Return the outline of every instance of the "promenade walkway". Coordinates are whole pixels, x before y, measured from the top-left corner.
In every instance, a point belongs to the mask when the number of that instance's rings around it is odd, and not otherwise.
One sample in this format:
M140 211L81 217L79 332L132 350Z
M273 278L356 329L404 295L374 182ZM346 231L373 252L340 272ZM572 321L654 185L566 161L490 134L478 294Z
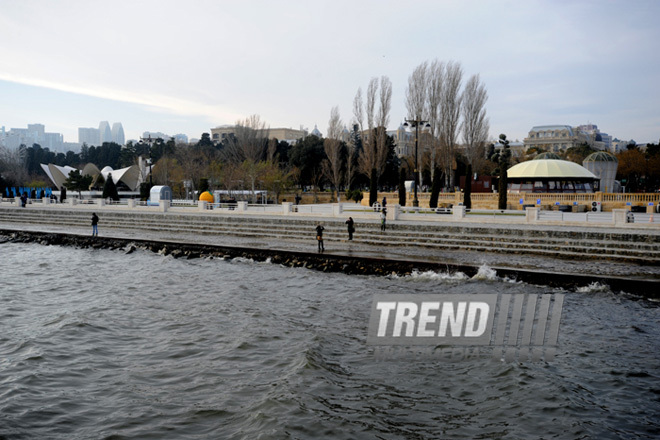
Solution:
M441 226L407 220L391 222L386 233L380 233L377 219L356 219L355 241L348 241L343 217L308 216L303 219L285 216L229 215L190 212L185 214L155 213L137 215L106 209L100 213L99 234L105 237L152 240L282 250L297 252L316 252L314 225L322 221L326 227L325 254L455 264L486 265L492 268L511 268L558 273L581 274L660 280L660 231L653 229L620 228L600 226L550 226L500 222L466 225L460 222L445 221ZM57 209L28 208L24 209L0 207L0 229L67 233L91 235L90 211L73 210L64 206Z

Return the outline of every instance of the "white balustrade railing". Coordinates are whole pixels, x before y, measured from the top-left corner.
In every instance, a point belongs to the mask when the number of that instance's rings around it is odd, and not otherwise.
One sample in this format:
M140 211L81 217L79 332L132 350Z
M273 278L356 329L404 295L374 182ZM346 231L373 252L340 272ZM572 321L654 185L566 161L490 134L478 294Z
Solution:
M102 209L106 207L125 207L129 209L142 209L186 212L186 208L194 208L198 210L216 211L237 214L298 215L312 215L334 217L354 217L377 220L380 216L380 204L373 207L352 203L330 204L314 204L296 205L288 203L282 204L249 204L245 202L227 203L201 203L183 199L174 200L167 206L134 199L122 199L118 201L103 199L80 199L73 197L74 201L67 199L64 204L48 199L29 199L28 208L33 207L79 209ZM388 215L397 214L391 220L397 219L407 221L425 221L440 222L444 221L495 222L531 223L538 222L583 224L588 225L617 225L634 223L638 225L660 225L660 213L629 212L622 210L607 212L570 212L539 210L532 216L527 215L527 211L515 210L470 210L463 214L456 210L463 207L458 205L453 208L436 208L400 207L393 205L388 207ZM0 198L0 203L6 206L21 207L21 202L17 198Z

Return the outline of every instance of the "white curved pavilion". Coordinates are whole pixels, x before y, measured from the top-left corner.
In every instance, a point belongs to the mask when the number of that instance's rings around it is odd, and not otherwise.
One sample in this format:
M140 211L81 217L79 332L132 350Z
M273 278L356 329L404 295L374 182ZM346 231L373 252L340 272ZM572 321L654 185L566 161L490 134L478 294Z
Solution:
M543 159L523 162L508 169L507 174L509 183L508 187L510 191L517 192L592 192L598 188L599 178L584 167L574 162L554 159Z
M88 163L81 172L84 175L89 175L95 178L100 175L107 181L108 175L112 175L112 179L115 184L121 182L125 184L131 191L135 191L139 184L140 173L139 168L135 165L115 170L108 166L104 167L101 171L95 164ZM62 187L69 176L70 172L76 169L69 166L60 167L54 164L40 164L43 169L53 183L58 189Z

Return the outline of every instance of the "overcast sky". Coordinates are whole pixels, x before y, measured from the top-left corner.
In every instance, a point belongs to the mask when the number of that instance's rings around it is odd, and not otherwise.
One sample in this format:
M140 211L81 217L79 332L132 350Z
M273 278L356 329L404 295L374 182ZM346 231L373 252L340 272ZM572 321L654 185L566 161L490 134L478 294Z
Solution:
M145 131L160 131L171 135L182 133L195 138L215 127L257 114L272 127L313 128L316 123L324 135L332 106L339 106L343 122L351 123L353 98L359 86L365 90L371 77L388 76L393 85L390 128L396 128L406 116L405 97L408 76L420 62L436 60L461 62L465 79L478 72L489 93L487 108L493 138L505 132L511 140L523 139L534 125L592 123L616 138L658 143L660 131L660 1L530 1L309 1L132 0L128 1L62 0L0 0L0 126L23 129L29 123L43 123L47 131L63 133L66 142L77 142L77 127L98 127L99 121L122 122L127 139L137 138Z

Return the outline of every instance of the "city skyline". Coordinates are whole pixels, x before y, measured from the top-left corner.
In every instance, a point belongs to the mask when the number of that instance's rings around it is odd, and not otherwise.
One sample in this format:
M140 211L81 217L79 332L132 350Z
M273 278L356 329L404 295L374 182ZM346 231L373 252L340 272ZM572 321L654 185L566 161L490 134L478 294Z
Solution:
M427 60L456 61L463 65L464 82L473 74L479 74L490 95L486 105L493 139L500 133L521 141L533 126L551 124L575 125L593 123L616 138L655 143L660 137L660 92L655 81L660 67L660 32L655 25L660 3L652 1L618 2L518 2L419 2L414 9L399 2L247 2L240 4L200 1L190 4L163 2L118 3L98 14L96 2L69 1L54 3L31 0L3 3L0 30L4 62L0 68L0 122L7 130L41 122L51 131L64 134L64 142L77 142L78 127L96 127L100 121L123 121L126 139L138 139L144 131L184 134L195 139L212 128L257 114L270 126L313 129L315 125L325 134L331 108L338 105L344 124L351 124L353 99L359 86L364 92L371 78L386 75L392 80L393 92L389 128L394 129L407 117L404 104L408 77L416 66Z

